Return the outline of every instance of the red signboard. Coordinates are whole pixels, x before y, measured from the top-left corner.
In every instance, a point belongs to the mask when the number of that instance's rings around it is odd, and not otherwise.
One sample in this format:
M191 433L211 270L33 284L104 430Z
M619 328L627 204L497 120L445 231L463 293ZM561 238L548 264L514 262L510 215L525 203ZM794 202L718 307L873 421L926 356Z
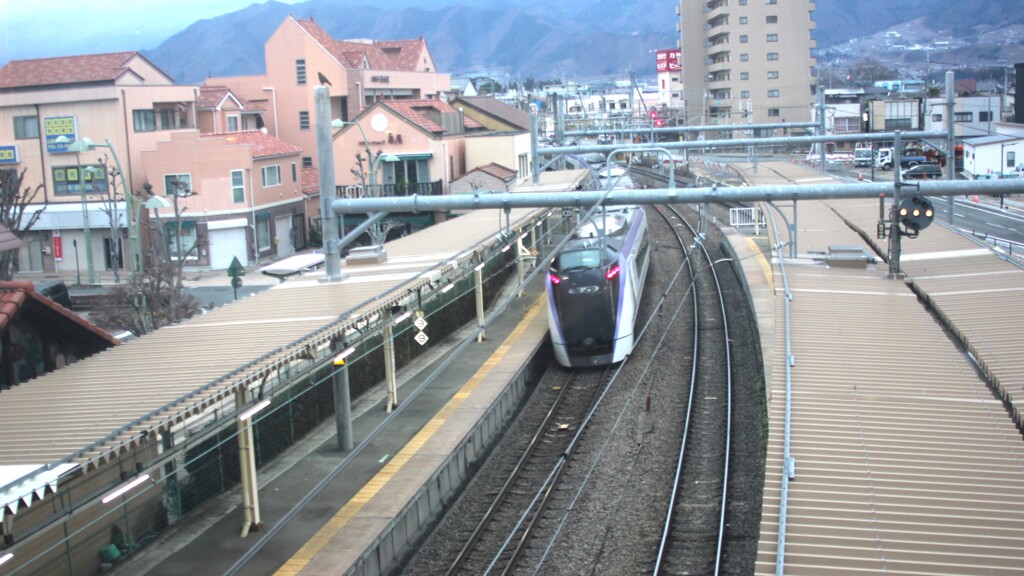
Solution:
M668 72L681 71L682 67L681 62L681 51L678 49L668 49L666 50L658 50L656 53L656 66L657 72Z
M62 253L62 239L59 231L55 230L53 234L53 253L55 261L61 261L63 256Z

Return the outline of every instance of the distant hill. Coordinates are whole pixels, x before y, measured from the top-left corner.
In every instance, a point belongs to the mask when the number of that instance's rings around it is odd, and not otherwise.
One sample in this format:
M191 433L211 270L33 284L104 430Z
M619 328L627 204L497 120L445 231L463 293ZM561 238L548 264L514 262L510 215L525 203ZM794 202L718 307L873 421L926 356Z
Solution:
M368 4L366 0L314 0L289 6L272 1L195 23L145 54L179 83L198 83L208 76L261 74L264 70L264 43L289 14L302 19L313 17L334 38L406 39L424 36L439 68L454 75L490 75L494 77L582 80L623 76L632 69L641 77L654 76L654 50L676 47L676 0L563 0L549 4L523 0L479 0L468 5L439 0L429 9L416 6L417 2L398 0ZM979 48L976 56L969 42L946 55L934 53L935 61L991 61L993 53L1014 57L1024 30L1024 14L993 0L962 0L954 4L946 0L818 0L814 17L817 23L815 36L823 64L872 55L870 43L844 51L841 47L913 23L913 29L936 37L951 36L971 39ZM895 65L900 54L889 54Z

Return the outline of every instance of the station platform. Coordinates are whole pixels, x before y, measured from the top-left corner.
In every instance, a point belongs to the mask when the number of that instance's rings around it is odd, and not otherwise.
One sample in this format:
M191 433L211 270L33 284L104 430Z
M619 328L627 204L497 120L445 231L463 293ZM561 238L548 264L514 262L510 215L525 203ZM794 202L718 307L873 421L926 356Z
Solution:
M484 341L476 342L469 328L454 336L414 367L399 374L399 406L388 415L385 391L373 392L353 406L353 431L357 446L379 428L380 432L361 451L348 453L338 449L333 421L329 422L259 474L263 527L245 538L238 537L242 521L241 498L236 492L223 496L198 518L190 519L117 567L116 574L178 575L183 574L309 574L376 573L388 565L400 540L417 538L419 523L441 506L491 436L499 433L535 377L530 364L548 335L542 280L539 276L486 328ZM294 510L323 478L335 475L299 512ZM407 397L425 383L429 385L412 399ZM248 554L244 566L237 563Z
M800 201L795 257L785 249L773 255L770 270L745 265L761 331L769 408L769 446L756 574L818 575L839 574L1019 574L1024 557L1024 448L1019 427L1023 370L1013 336L1024 322L1024 270L1003 256L936 221L916 239L902 240L901 273L891 278L884 258L887 240L877 240L878 200ZM822 173L787 163L771 163L748 175L751 184L821 182ZM833 249L861 248L872 258L854 266L828 259ZM787 392L790 408L792 470L783 465ZM741 259L758 250L750 239L733 236ZM785 519L781 517L784 476L789 476Z

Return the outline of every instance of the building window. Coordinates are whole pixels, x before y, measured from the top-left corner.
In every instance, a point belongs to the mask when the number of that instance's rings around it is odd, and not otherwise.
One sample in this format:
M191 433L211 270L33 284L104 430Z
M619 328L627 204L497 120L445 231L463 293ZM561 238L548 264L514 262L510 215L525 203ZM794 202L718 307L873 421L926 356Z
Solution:
M747 4L747 0L739 0L739 5L742 6L746 6Z
M133 116L134 128L135 132L150 132L156 130L155 114L154 110L133 110Z
M908 117L909 118L886 118L884 122L884 129L888 131L891 130L908 130L912 128L912 119Z
M297 166L296 162L292 162L291 165L291 174L293 183L298 181Z
M310 117L308 111L299 111L299 124L300 130L310 130Z
M839 118L834 118L833 125L833 129L835 133L855 133L860 131L860 123L859 118L853 117L843 117Z
M741 16L739 19L739 24L742 25L746 25L748 22L748 18L745 16Z
M1015 155L1015 151L1006 151L1005 165L1007 168L1014 169L1016 166Z
M780 109L776 108L769 108L768 111L768 117L779 117L780 115Z
M750 94L749 91L745 90L744 90L740 92L740 98L746 99L749 98Z
M767 60L770 61L775 61L779 60L779 54L776 52L771 52L767 53Z
M741 53L740 56L740 61L743 62L747 62L749 59L749 55L745 53Z
M263 188L271 187L280 185L281 183L280 167L275 165L276 166L267 166L262 168L262 172Z
M165 228L169 254L173 260L179 260L184 256L185 259L196 259L199 251L195 250L197 243L197 234L195 221L189 220L183 220L178 222L170 221L166 223Z
M770 24L774 24L778 22L778 16L772 15L768 16L766 16L766 23Z
M313 165L312 157L306 156L302 158L302 167L305 168L311 168Z
M766 4L769 5L773 5L777 4L777 0L766 0Z
M973 112L956 112L954 116L954 122L973 122Z
M779 72L777 71L768 71L767 74L767 78L770 79L778 79L779 77Z
M778 98L779 96L779 90L777 89L768 90L767 95L770 98Z
M271 245L270 220L269 213L264 212L257 215L256 230L257 249L262 252L270 249Z
M175 123L174 111L170 109L162 109L158 111L160 119L160 129L164 130L168 130L176 128Z
M18 116L14 117L14 127L15 139L39 139L39 133L38 116Z
M740 75L740 80L749 80L749 73L747 72L741 72Z
M778 42L778 34L768 34L766 38L767 42Z
M242 170L233 170L231 174L232 203L245 203L244 174Z
M304 59L296 59L296 80L298 85L304 85L307 83L306 74L306 64Z
M742 43L747 43L748 41L748 36L746 35L740 35L739 38L739 42Z
M191 185L191 174L167 174L164 176L165 196L175 196L186 197L193 193Z
M979 111L978 120L980 122L987 122L993 120L993 115L991 111Z
M942 114L932 114L931 118L933 122L941 122L943 117Z
M239 117L233 115L227 117L227 130L230 132L235 132L239 130Z

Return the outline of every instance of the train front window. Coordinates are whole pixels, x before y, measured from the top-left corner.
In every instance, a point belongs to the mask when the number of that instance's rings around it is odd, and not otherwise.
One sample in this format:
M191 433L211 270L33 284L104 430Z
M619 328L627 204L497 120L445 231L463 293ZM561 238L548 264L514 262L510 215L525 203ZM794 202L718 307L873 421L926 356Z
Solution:
M582 269L594 269L601 266L601 253L599 249L587 249L583 250L579 250L564 252L559 255L555 264L555 268L563 272Z

